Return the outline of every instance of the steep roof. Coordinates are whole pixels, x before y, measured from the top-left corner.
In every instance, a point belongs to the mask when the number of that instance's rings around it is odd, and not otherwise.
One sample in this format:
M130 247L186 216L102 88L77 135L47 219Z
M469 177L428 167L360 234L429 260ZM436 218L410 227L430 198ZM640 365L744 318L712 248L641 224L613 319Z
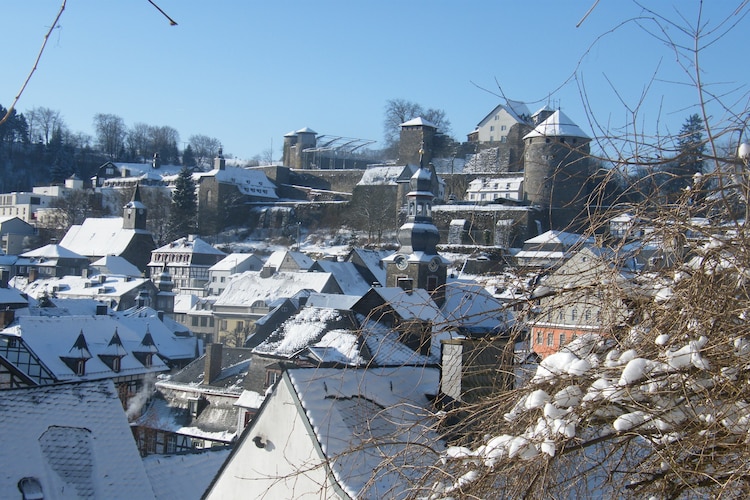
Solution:
M135 229L123 229L123 217L111 217L109 218L87 218L81 225L72 225L60 242L60 245L83 256L92 257L99 257L109 255L118 255L123 254L136 234L151 234L147 231Z
M433 458L424 452L420 444L439 449L442 443L431 429L433 414L429 397L437 394L439 374L437 369L420 367L401 367L397 368L339 369L292 369L287 372L303 410L302 417L308 419L320 447L329 459L332 472L338 483L351 498L397 498L406 493L413 482L433 463ZM370 451L373 443L377 443L377 454ZM399 464L410 464L406 468Z
M319 260L312 266L311 271L320 271L332 274L343 294L348 295L363 295L369 290L370 285L359 272L354 264L350 262L336 262L323 260Z
M155 498L149 479L136 447L124 412L113 383L109 380L0 391L0 420L3 424L3 445L0 449L0 490L10 497L15 494L19 498L19 482L25 477L36 481L44 498L62 499L83 498L141 499Z
M490 333L498 333L510 326L510 319L501 302L495 298L482 286L474 282L460 281L453 281L446 284L445 289L445 301L441 309L448 321L448 325L462 332L483 334Z
M336 309L313 307L305 307L284 323L264 341L254 348L254 352L261 354L287 358L291 358L304 349L321 341L325 334L333 329L339 329L343 326L353 326Z
M225 448L217 450L207 450L200 453L193 453L174 455L150 455L144 458L143 462L157 500L190 499L199 498L200 493L205 490L229 454L229 449Z
M565 114L561 111L557 110L531 132L525 135L524 139L536 137L573 137L589 139L588 135Z
M58 381L107 379L130 375L139 377L151 373L155 374L169 369L160 356L153 356L152 366L145 366L134 353L152 351L173 360L195 358L196 340L191 337L178 337L163 323L153 316L114 314L110 315L76 316L18 316L13 324L2 330L1 335L19 337L40 360ZM91 357L86 362L84 376L78 376L62 358L77 356L73 349L82 334ZM111 354L108 348L116 331L126 354L121 360L120 370L116 372L99 356ZM145 345L147 334L152 338L153 346Z

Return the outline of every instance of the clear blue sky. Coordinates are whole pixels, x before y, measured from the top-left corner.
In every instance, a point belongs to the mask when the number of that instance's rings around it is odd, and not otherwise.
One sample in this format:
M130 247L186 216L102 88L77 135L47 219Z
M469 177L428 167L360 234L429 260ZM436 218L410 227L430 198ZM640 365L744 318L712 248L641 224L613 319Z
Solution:
M590 134L596 132L592 117L613 130L628 124L624 103L634 108L653 75L655 79L637 120L649 133L676 133L687 115L696 110L697 94L683 83L689 80L670 49L631 22L609 32L622 23L641 14L641 8L627 0L601 0L578 29L576 25L596 0L476 1L417 0L337 1L154 0L179 24L173 27L147 0L68 0L59 28L53 33L38 69L16 108L22 112L40 105L60 111L71 130L93 134L92 120L96 112L120 115L128 127L136 123L175 127L185 143L193 133L219 138L227 154L246 159L273 146L275 159L279 159L283 135L306 126L321 134L381 140L385 101L397 98L444 110L452 125L451 135L461 141L498 102L498 83L506 97L527 102L533 111L547 103L558 106ZM0 104L8 108L29 71L62 0L3 0L0 6L3 29ZM702 64L704 81L717 83L716 93L736 90L727 101L745 103L750 65L735 62L746 56L750 17L732 16L739 24L732 33L707 49ZM684 24L677 11L694 24L697 1L645 1L666 16ZM703 18L714 25L735 10L742 0L706 1ZM685 44L691 41L672 26L667 32ZM718 107L712 110L714 120L726 118ZM584 89L593 116L582 104Z

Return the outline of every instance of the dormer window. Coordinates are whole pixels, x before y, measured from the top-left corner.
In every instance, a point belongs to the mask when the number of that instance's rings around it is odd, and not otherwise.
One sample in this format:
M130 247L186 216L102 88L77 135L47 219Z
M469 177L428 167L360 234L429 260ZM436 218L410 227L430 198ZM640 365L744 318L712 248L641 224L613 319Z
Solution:
M85 367L86 361L92 357L92 356L89 350L82 329L74 344L69 351L67 355L60 358L77 376L81 376L85 375Z

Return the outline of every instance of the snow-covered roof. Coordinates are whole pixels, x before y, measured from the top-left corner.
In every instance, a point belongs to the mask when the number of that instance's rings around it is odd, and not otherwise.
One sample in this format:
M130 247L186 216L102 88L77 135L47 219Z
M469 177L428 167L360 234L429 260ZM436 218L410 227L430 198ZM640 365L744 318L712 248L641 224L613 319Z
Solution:
M445 319L442 313L426 290L417 288L411 291L406 291L399 287L377 287L371 289L373 293L377 294L403 319L419 319L425 321L429 321L435 324L440 324L444 323Z
M152 366L145 366L133 353L156 349L157 353L171 359L194 359L197 341L191 337L178 337L163 323L153 316L113 314L109 315L48 317L44 316L17 316L16 321L4 329L0 334L19 337L42 362L56 379L61 381L106 379L127 376L138 376L165 371L169 368L159 356L153 356ZM84 376L79 376L63 361L62 357L76 357L73 348L82 333L90 356L86 363ZM116 373L99 355L109 355L115 331L126 354L122 357L120 370ZM144 345L147 332L153 341L153 346Z
M250 253L236 253L236 252L228 255L220 261L209 268L209 271L223 271L236 272L235 270L240 268L248 261L258 261L262 266L262 260L254 254Z
M215 307L228 306L251 306L255 301L262 300L267 304L278 298L291 297L302 290L311 290L317 292L323 292L333 277L330 273L288 272L278 272L266 278L262 278L258 271L247 271L234 277L228 282L227 286L215 302Z
M588 135L566 115L562 111L557 110L531 132L525 135L523 139L538 137L572 137L589 139Z
M347 295L328 293L312 293L308 298L306 305L314 307L320 307L343 310L350 310L355 303L360 300L361 295Z
M579 234L553 230L549 230L539 235L524 241L524 245L532 245L536 246L551 243L558 244L566 248L571 247L583 241L584 237Z
M394 251L384 250L374 250L359 248L354 248L347 260L354 261L356 259L360 261L361 265L364 265L378 283L384 285L386 281L386 269L382 262L382 259L394 253Z
M151 253L186 253L193 254L216 255L226 255L225 253L219 250L200 238L190 236L192 237L183 237L156 249Z
M108 218L86 218L81 225L72 225L60 242L60 245L82 255L89 257L99 257L109 255L120 255L126 250L134 236L139 233L147 233L147 231L134 229L123 229L123 217L112 217Z
M441 448L440 441L432 429L433 421L429 397L437 394L439 375L437 369L418 367L339 369L290 369L287 373L306 416L321 448L330 461L330 467L339 484L351 498L396 498L406 495L412 481L416 481L435 460L420 447ZM373 443L377 443L377 454L370 451Z
M3 426L3 445L0 449L0 460L3 465L0 474L0 489L4 496L20 498L19 484L23 478L30 478L28 487L39 486L38 496L29 495L25 498L71 499L75 498L146 499L154 497L150 482L136 446L116 390L111 381L90 382L7 390L0 391L0 420Z
M357 185L360 186L387 185L396 186L397 182L404 170L404 166L374 166L366 169L363 174Z
M200 498L201 493L206 489L229 454L230 450L226 448L215 450L207 450L200 453L193 453L174 455L150 455L143 458L143 462L157 500L171 500L179 498L185 500Z
M321 340L314 345L308 347L308 351L311 356L322 363L336 363L351 366L358 366L364 364L365 360L360 354L360 349L357 335L348 330L332 330L325 334Z
M32 258L61 259L59 258L85 260L86 257L71 250L60 244L49 244L42 247L24 253L20 255L21 257Z
M484 333L491 332L497 332L509 326L509 317L503 309L503 304L492 296L481 284L464 281L453 281L446 284L445 289L445 301L441 308L451 327L472 332Z
M278 199L276 192L276 187L268 178L262 170L255 170L228 166L224 169L214 169L208 172L198 172L193 174L193 178L199 183L201 178L214 177L218 182L222 183L235 185L242 194L249 196L268 199Z
M332 274L343 294L355 296L357 295L362 296L369 290L370 285L359 272L354 264L350 262L336 262L324 260L316 261L316 263L313 269L319 268L324 272Z
M272 253L265 262L265 267L271 267L277 270L281 268L284 261L287 257L293 261L299 270L308 270L314 263L313 259L301 252L290 251L286 250L277 250Z
M400 124L401 127L414 126L426 126L434 128L438 128L436 125L421 117L417 117Z
M134 277L139 277L143 274L139 269L123 257L114 255L107 255L97 260L89 266L99 271L100 273Z
M254 352L260 354L291 358L305 348L320 341L325 333L331 329L331 325L341 321L342 317L338 311L333 309L313 307L305 307L294 316L286 321L264 341L254 348Z
M138 289L149 286L150 280L146 278L133 278L128 276L99 274L89 278L72 275L40 279L29 282L26 278L17 276L12 279L12 284L24 293L36 299L46 295L55 296L61 298L92 298L118 303L123 296Z

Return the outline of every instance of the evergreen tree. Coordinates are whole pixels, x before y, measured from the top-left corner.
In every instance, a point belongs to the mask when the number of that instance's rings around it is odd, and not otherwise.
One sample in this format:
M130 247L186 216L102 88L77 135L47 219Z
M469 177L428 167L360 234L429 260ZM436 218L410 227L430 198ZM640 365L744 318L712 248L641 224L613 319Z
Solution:
M196 159L192 148L189 143L184 150L182 160L182 165L188 168L192 168L196 166Z
M196 231L197 207L196 190L196 186L191 173L188 169L183 167L177 178L172 196L172 201L167 230L167 240L172 241L178 238L186 236Z
M687 118L681 129L678 139L678 146L679 152L678 165L679 173L690 178L697 173L703 173L703 157L706 147L703 134L705 130L702 118L698 114L694 114Z

